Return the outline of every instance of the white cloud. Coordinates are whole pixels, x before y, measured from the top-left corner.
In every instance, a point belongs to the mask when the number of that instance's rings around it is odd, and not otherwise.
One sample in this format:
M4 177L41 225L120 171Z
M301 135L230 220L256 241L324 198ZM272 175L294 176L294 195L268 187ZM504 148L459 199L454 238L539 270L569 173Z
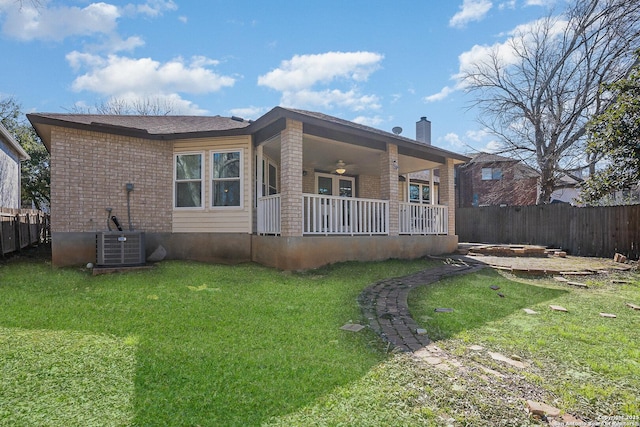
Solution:
M526 0L525 2L525 6L538 6L549 7L553 6L556 2L556 0Z
M324 109L330 109L335 106L348 108L354 111L361 111L369 109L378 109L381 107L378 97L374 95L362 95L355 90L343 91L336 89L330 89L317 91L306 89L297 91L286 91L282 93L281 104L286 107L297 108L306 108L321 107Z
M6 35L23 40L41 39L59 41L69 36L76 35L83 35L104 34L113 32L117 25L117 20L120 16L120 12L116 6L105 3L92 3L83 8L75 7L34 7L29 1L21 5L17 1L13 2L5 2L2 9L6 14L3 27L3 31Z
M371 52L329 52L324 54L306 55L297 55L290 59L281 62L280 67L263 75L258 78L258 85L265 86L281 92L281 104L290 107L320 107L328 109L334 106L346 107L354 111L380 108L378 96L361 94L356 84L366 81L371 74L379 68L383 55ZM338 86L346 83L348 88L325 87L331 85Z
M160 16L163 12L178 9L173 0L149 0L145 3L139 4L129 4L121 8L115 5L104 2L97 2L91 3L84 7L70 6L53 6L46 0L38 2L10 0L0 0L0 13L4 13L3 33L14 38L27 41L36 40L46 40L61 41L70 36L76 36L115 35L119 19L125 15L129 16L142 15L150 17Z
M352 121L352 122L367 126L373 127L377 127L382 123L384 122L384 119L379 116L368 117L366 116L358 116L350 121Z
M498 5L499 10L511 9L515 9L516 4L516 0L509 0L501 3Z
M288 91L308 88L318 83L327 83L339 78L361 81L367 80L368 76L378 68L383 56L379 54L370 52L329 52L324 54L306 55L296 55L290 60L281 61L280 67L258 78L258 84L282 91Z
M151 17L157 17L163 14L163 12L177 10L177 5L171 0L147 0L147 2L143 4L129 4L124 8L128 13L133 14L142 14Z
M424 97L424 101L428 103L433 102L439 101L444 99L450 94L456 90L448 86L445 86L441 91L435 94Z
M503 144L500 142L495 140L491 140L493 141L488 142L484 148L481 151L492 153L500 152L503 148Z
M229 110L232 115L240 117L247 119L256 119L264 114L269 110L267 108L261 107L249 106L251 107L237 108Z
M464 0L462 5L460 7L460 11L455 14L449 21L449 27L462 28L466 26L469 22L482 20L484 17L492 7L493 3L488 0Z
M471 130L466 132L465 134L466 138L467 138L473 141L479 142L485 139L490 133L485 129L481 129L483 130Z
M445 142L451 146L456 148L460 148L465 146L465 144L456 133L447 133L443 138Z
M107 58L85 53L73 52L67 55L67 60L75 70L85 66L89 71L75 79L72 85L73 89L77 91L86 90L107 95L115 95L131 92L146 94L161 92L183 92L197 94L214 92L224 87L234 86L235 79L231 77L217 74L205 66L217 64L216 61L201 57L194 57L189 64L181 58L176 58L165 63L161 63L150 58L133 58L109 54Z

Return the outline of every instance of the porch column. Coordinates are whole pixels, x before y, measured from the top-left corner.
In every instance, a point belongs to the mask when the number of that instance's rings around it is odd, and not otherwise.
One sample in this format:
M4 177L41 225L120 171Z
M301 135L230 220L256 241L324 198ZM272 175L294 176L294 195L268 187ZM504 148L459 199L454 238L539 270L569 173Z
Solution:
M447 158L445 164L440 169L440 183L439 187L440 195L440 204L444 205L448 207L448 235L455 235L455 198L454 175L454 166L453 159Z
M281 133L281 163L280 167L281 189L281 236L286 237L294 237L303 235L303 193L302 189L303 137L302 123L297 121L286 119L286 127Z
M394 236L399 235L399 206L398 159L398 147L394 144L387 144L387 148L380 158L380 165L381 177L380 175L381 198L389 201L389 235Z

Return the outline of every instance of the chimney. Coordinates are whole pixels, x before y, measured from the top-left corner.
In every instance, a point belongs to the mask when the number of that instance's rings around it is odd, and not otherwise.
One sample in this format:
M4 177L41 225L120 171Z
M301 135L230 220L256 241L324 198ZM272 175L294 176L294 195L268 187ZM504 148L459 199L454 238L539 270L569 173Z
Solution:
M431 145L431 122L425 117L421 117L420 121L416 122L416 140L423 143L428 144L426 145Z

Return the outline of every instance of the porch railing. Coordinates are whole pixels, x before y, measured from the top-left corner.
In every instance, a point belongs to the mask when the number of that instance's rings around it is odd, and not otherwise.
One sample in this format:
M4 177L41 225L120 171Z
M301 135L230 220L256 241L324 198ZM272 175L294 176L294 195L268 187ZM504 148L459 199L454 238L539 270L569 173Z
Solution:
M382 200L303 194L303 234L308 235L387 235L389 231L389 202ZM406 235L422 235L437 234L446 235L448 231L448 215L447 206L410 203L401 202L399 206L399 234ZM280 194L259 198L258 205L257 225L259 234L268 234L279 235L281 230L280 205Z
M448 216L447 207L439 205L422 204L401 202L399 208L399 234L425 235L430 234L448 234Z
M303 194L303 233L307 235L387 235L389 231L389 201L371 199Z
M258 204L257 225L259 234L270 234L279 235L280 233L281 222L280 215L280 194L263 197L258 200Z

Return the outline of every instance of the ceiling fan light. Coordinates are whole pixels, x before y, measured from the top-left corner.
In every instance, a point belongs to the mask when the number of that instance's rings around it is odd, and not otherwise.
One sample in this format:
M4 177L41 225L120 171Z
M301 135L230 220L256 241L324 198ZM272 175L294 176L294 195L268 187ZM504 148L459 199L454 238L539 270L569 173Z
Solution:
M335 172L340 175L344 174L346 172L345 163L341 160L340 160L336 163L336 167Z

